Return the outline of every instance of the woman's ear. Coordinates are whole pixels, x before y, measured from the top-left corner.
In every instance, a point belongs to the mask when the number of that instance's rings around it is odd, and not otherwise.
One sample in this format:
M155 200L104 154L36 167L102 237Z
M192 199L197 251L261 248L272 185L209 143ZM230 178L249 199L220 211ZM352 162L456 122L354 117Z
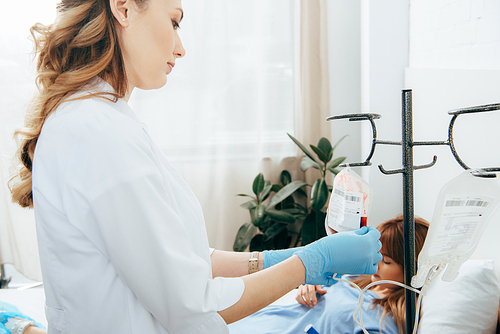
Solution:
M120 25L124 27L128 26L129 13L131 2L131 0L109 0L110 2L110 8L113 15Z

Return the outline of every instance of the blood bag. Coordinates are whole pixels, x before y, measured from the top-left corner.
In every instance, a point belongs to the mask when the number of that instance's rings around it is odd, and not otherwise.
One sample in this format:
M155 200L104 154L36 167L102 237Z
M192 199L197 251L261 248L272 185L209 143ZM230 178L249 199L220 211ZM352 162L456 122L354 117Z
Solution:
M336 175L333 184L333 188L328 207L325 222L325 227L328 234L332 234L331 229L337 232L344 232L356 230L363 226L366 226L369 213L370 205L372 194L372 187L348 166Z
M490 219L499 207L500 197L500 186L495 178L485 178L473 176L471 170L467 170L445 185L439 193L433 216L424 245L418 257L418 270L412 281L412 287L422 287L429 272L433 267L436 273L447 268L442 277L442 281L452 281L458 276L459 270L463 263L471 257Z

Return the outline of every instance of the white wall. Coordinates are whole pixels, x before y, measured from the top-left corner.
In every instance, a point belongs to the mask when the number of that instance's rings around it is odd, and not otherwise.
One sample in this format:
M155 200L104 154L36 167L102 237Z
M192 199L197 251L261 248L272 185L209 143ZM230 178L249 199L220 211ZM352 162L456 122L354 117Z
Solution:
M401 91L404 87L404 70L408 65L408 52L409 0L383 0L371 1L367 0L347 1L329 1L329 35L331 102L332 115L366 112L381 114L383 118L377 121L378 138L388 140L400 140L401 136ZM401 167L401 148L378 146L371 167L355 168L357 172L367 179L374 189L374 198L371 214L370 225L375 225L402 212L402 179L400 175L386 176L379 172L377 165L382 164L389 169ZM371 146L371 128L368 122L350 122L346 120L338 120L331 123L333 140L346 134L350 134L343 146L339 146L337 153L347 156L346 162L362 162L366 158Z
M337 84L332 84L332 114L348 113L357 111L334 109L343 101L360 96L360 111L382 114L382 118L376 121L379 140L401 141L401 89L413 88L414 108L414 140L446 140L446 129L438 130L440 123L420 114L419 103L428 99L427 91L438 92L446 82L446 76L462 83L461 95L468 93L469 99L453 99L453 94L441 95L441 99L454 100L447 103L433 103L437 108L441 107L445 124L449 121L446 107L452 105L456 108L468 106L466 102L478 104L493 103L491 93L479 94L487 88L479 85L478 73L474 74L474 84L466 79L467 75L450 72L438 73L426 72L429 78L421 77L419 83L427 83L426 88L434 87L423 92L424 86L412 86L415 81L405 80L405 68L415 68L492 71L500 69L500 0L385 0L379 1L359 0L347 4L343 1L333 1L331 7L336 9L330 20L337 19L338 23L333 24L330 49L332 62L340 61L344 63L332 65L341 69L331 70L331 81L339 80ZM397 146L378 145L372 160L372 166L357 170L370 182L374 190L374 198L370 223L375 225L388 218L402 212L402 175L385 176L378 170L377 165L381 164L387 169L397 169L401 167L401 148ZM431 169L427 171L416 171L415 196L416 209L415 214L430 220L432 210L422 198L429 199L420 182L420 172L430 178L433 173ZM415 164L424 164L430 162L434 151L439 154L439 163L443 164L443 158L450 155L448 147L415 148ZM359 136L362 161L370 148L371 129L365 122L360 131L350 129L352 136ZM359 39L360 49L342 43L343 39L355 42ZM331 124L334 133L349 122ZM347 27L359 22L361 30ZM439 84L433 80L444 75ZM348 161L356 161L355 157L348 156ZM452 158L453 167L459 171ZM358 91L352 87L360 87Z
M379 140L401 141L401 91L404 87L404 71L408 64L408 48L409 0L384 0L382 1L362 1L365 20L363 26L362 55L366 60L362 75L364 82L362 95L365 112L381 114L382 118L376 121L378 136ZM403 212L402 189L402 178L401 174L387 176L381 173L377 166L381 164L386 169L399 169L402 165L401 148L397 146L377 145L371 167L363 173L371 185L374 191L374 197L371 212L371 224L376 225ZM363 141L365 155L371 146L371 131L369 125L365 123L363 135L370 137Z
M360 1L328 1L328 19L330 86L330 95L331 115L337 115L349 113L359 113L361 109L361 32ZM335 157L345 156L347 161L357 161L362 159L361 148L361 126L360 122L331 122L333 144L345 135L348 135L338 147L335 152Z
M406 74L406 84L414 89L415 132L416 139L443 140L446 136L446 128L450 118L446 112L451 109L491 103L500 103L500 0L412 0L410 10L410 67ZM500 150L496 144L500 141L498 126L500 122L500 111L490 113L458 116L455 137L458 152L463 160L472 167L487 167L500 166ZM416 157L427 158L434 153L438 154L438 164L432 169L416 172L415 208L425 219L431 219L437 193L446 182L456 176L461 170L452 158L448 148L417 148ZM498 236L500 232L500 213L496 213L483 235L475 255L480 258L500 256L498 252ZM495 263L498 272L500 272L500 257Z
M410 67L452 69L486 69L491 70L500 69L500 1L496 0L412 0L410 14Z

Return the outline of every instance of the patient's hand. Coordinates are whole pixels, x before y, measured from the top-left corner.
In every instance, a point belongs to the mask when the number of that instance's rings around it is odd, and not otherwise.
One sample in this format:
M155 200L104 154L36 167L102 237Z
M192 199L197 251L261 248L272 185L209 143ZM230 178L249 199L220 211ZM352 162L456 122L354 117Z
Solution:
M298 303L309 307L314 307L317 303L317 298L316 293L318 293L322 295L326 293L328 291L324 289L323 289L321 285L311 285L305 284L307 285L303 285L299 286L297 294L296 299Z

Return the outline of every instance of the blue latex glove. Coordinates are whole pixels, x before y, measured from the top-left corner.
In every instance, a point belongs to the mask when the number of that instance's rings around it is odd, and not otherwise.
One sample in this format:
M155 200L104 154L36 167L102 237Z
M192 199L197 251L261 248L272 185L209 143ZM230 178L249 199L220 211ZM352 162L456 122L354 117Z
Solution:
M267 250L264 251L264 269L273 266L278 263L287 259L294 254L300 249L304 247L295 247L297 248L292 248L276 250L273 251ZM322 282L318 284L328 285L332 285L338 282L338 281L332 278L333 273L324 273L321 279L318 280ZM338 279L342 275L337 275Z
M293 255L299 250L304 247L299 247L295 248L292 248L280 250L267 250L263 251L264 257L264 268L270 267L287 259ZM319 280L322 283L317 283L330 286L334 284L338 282L338 281L332 278L333 273L324 273ZM337 275L338 279L342 275Z
M299 248L291 248L287 249L270 251L268 250L263 251L264 257L264 268L267 268L272 266L285 260L295 254L301 247L297 247Z
M375 274L378 269L378 264L383 258L379 251L382 246L379 240L380 236L379 231L372 227L362 227L361 229L351 232L339 233L325 237L303 247L296 249L296 253L302 261L306 269L306 284L332 284L334 280L330 277L335 273L340 274Z
M10 332L1 322L0 325L0 334L10 334Z

